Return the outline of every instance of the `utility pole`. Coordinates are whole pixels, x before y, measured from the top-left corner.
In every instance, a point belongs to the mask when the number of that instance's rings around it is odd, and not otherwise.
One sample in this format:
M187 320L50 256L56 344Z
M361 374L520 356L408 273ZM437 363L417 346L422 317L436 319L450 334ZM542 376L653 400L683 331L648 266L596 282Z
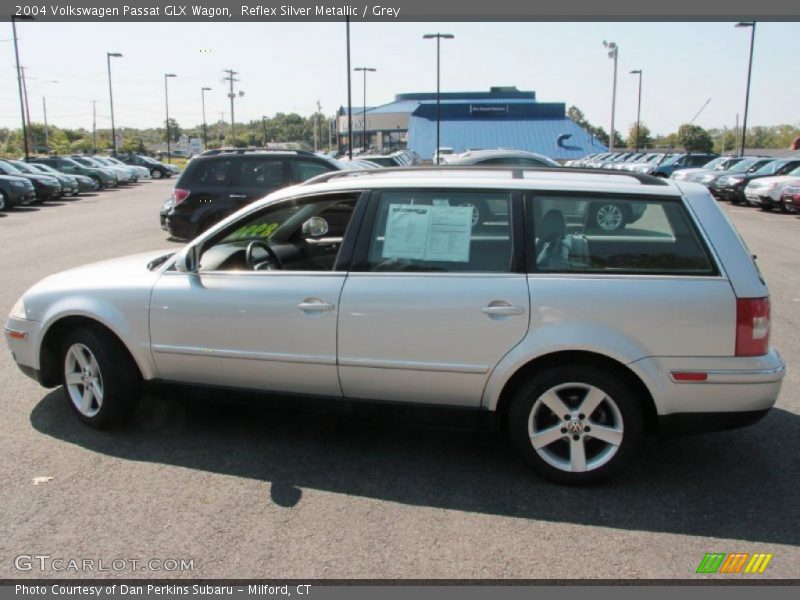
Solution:
M617 77L618 53L618 45L614 42L608 42L604 40L602 45L608 50L608 57L613 60L613 76L612 91L611 114L611 118L609 140L609 151L613 152L615 148L615 107L616 99Z
M204 97L205 91L209 91L212 89L209 87L201 87L202 116L203 118L203 136L204 150L206 150L208 145L208 139L206 118L206 114Z
M236 96L234 92L234 83L241 81L234 77L239 73L231 69L227 69L223 71L229 75L223 78L223 82L227 81L229 84L229 90L228 96L230 100L231 128L232 147L236 147L235 129L234 100ZM243 95L241 91L239 95Z
M347 79L347 86L348 108L347 116L348 130L348 157L352 162L353 154L353 141L352 118L352 98L351 75L350 33L350 18L348 14L346 17L346 57Z
M436 39L436 141L435 156L436 164L441 163L440 128L440 45L441 39L454 39L454 35L445 33L436 33L434 34L427 34L423 35L423 39Z
M47 116L46 103L46 99L43 95L42 99L43 109L44 123L45 143L45 147L46 151L49 151L49 142L48 127Z
M97 100L92 100L92 140L93 154L96 154L97 150L96 135L96 106Z
M33 17L20 15L21 16L11 15L11 21L12 25L16 68L17 75L21 114L22 129L25 155L26 161L29 157L28 131L26 127L26 114L23 99L22 69L19 63L19 58L18 41L16 29L16 20L33 20Z
M27 124L27 135L31 138L26 141L26 148L33 146L33 136L31 128L30 113L28 98L26 77L25 72L25 67L20 67L25 109L25 117Z
M321 135L321 123L320 119L321 115L321 105L319 100L316 101L317 111L315 115L314 130L314 147L315 153L318 149L318 141L320 146L322 144Z
M111 116L112 136L112 144L113 152L116 156L117 150L117 143L114 112L112 84L111 71L111 60L112 56L116 58L124 56L120 53L107 52L107 68L109 92L109 96Z

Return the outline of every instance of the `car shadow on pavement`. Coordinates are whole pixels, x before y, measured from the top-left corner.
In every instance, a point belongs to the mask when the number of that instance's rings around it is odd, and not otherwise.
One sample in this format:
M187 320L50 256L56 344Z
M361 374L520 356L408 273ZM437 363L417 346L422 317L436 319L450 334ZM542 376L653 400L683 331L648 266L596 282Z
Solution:
M611 483L585 488L554 485L531 473L501 438L478 426L474 412L379 406L262 400L260 405L221 400L242 399L239 394L178 391L144 398L130 426L111 432L95 431L76 420L59 388L46 395L31 412L31 424L39 432L90 451L126 460L164 464L268 482L272 503L289 508L301 503L303 487L407 504L555 522L800 546L800 463L797 459L800 436L800 416L775 408L763 421L748 429L670 440L648 439L632 467Z

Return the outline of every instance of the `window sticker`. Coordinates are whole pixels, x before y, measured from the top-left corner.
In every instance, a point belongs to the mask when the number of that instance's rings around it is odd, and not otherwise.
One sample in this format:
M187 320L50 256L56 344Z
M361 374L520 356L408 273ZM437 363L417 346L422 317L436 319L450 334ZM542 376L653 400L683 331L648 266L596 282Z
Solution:
M469 262L469 256L472 216L472 207L464 207L409 205L394 205L389 205L389 210L382 256L388 258L451 262Z

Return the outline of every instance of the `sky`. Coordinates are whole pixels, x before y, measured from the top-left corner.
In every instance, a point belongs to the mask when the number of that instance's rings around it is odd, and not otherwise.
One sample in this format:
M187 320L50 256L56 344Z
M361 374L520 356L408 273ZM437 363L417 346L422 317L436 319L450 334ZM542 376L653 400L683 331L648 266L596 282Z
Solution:
M367 106L391 102L397 93L436 91L435 42L421 38L427 32L453 32L455 39L442 41L441 91L483 91L498 84L536 92L538 100L579 106L591 123L610 129L613 65L601 42L614 41L619 47L616 129L625 133L635 121L638 79L629 71L643 70L642 121L655 133L668 134L690 120L711 99L694 123L706 128L734 127L738 112L741 123L744 107L750 32L731 23L351 23L351 65L377 68L367 78ZM178 74L169 81L170 114L183 128L202 124L201 87L206 86L206 111L208 122L231 119L223 69L239 71L237 88L246 93L235 101L237 123L282 111L312 115L319 100L323 113L330 115L347 102L345 23L70 23L18 22L20 60L28 76L29 105L33 121L42 122L42 97L46 97L48 122L59 127L92 127L92 99L97 100L97 127L110 128L106 51L125 55L112 60L115 120L118 127L161 127L165 118L164 73ZM800 124L800 79L797 75L796 44L800 23L763 23L757 25L748 125ZM0 126L19 128L20 112L15 74L11 24L3 23L0 34ZM352 80L353 106L362 105L362 75L357 73Z

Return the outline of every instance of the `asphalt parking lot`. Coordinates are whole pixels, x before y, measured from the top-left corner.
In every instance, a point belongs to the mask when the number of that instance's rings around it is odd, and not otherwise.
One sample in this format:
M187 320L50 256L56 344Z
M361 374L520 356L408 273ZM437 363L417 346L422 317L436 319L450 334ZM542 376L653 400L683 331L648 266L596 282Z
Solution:
M800 374L800 280L797 276L800 245L800 217L723 205L758 260L772 293L773 341L787 361L788 373L776 409L754 428L669 441L649 440L632 468L611 484L581 489L558 487L534 476L505 445L461 419L416 410L306 407L283 403L266 407L213 401L147 396L130 427L114 433L86 429L72 415L59 389L45 390L18 372L5 346L0 352L0 472L4 485L0 486L0 577L169 576L208 578L690 578L706 552L769 552L775 555L763 577L800 578ZM158 210L174 181L153 181L122 189L0 213L0 311L3 319L26 288L47 274L89 262L154 249L176 247L158 227ZM14 557L32 554L71 559L193 560L193 571L109 571L101 573L19 571Z

